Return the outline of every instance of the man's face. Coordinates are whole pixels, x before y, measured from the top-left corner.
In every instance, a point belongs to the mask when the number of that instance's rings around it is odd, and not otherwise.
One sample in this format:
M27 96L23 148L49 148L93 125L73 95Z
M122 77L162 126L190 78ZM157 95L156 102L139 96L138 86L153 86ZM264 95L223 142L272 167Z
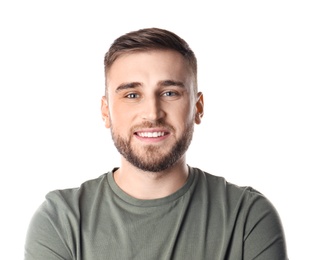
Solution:
M155 50L157 51L139 52L127 54L120 57L115 61L107 75L108 97L103 97L102 112L106 122L106 126L111 128L112 137L116 147L125 159L136 167L144 171L155 172L163 171L181 159L185 160L184 155L191 141L193 132L196 112L196 95L194 94L193 77L184 58L179 53L172 51ZM196 116L196 123L200 122Z

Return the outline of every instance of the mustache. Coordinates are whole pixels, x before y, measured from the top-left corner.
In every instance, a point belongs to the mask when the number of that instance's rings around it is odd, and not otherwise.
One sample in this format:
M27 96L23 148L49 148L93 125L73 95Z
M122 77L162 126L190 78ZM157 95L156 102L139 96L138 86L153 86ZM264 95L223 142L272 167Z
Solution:
M149 121L145 121L140 124L132 127L131 126L131 131L134 132L135 132L141 129L142 128L164 128L170 131L174 131L175 130L173 126L162 121L151 122Z

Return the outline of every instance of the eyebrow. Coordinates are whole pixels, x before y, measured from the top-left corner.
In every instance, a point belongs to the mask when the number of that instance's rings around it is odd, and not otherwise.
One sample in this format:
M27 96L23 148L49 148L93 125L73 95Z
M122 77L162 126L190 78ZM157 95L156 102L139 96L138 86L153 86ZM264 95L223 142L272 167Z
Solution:
M164 86L162 87L169 86L175 86L184 88L185 87L184 83L180 81L170 80L164 80L162 81L161 81L157 84L160 86Z
M117 93L123 90L129 89L133 89L141 86L142 84L138 82L131 82L129 83L123 83L118 86L115 91Z
M132 89L137 88L142 86L143 85L139 82L131 82L127 83L123 83L118 86L115 91L117 93L123 91L121 90ZM185 87L184 83L180 81L170 80L163 80L158 82L158 86L164 87L171 86L175 86L183 88L185 88Z

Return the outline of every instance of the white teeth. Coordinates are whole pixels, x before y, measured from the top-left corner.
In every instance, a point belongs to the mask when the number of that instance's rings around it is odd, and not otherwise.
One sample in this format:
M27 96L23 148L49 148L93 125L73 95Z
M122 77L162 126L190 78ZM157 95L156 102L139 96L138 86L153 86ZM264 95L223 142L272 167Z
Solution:
M146 137L151 138L153 137L154 138L162 136L164 136L164 132L139 132L138 135L142 137Z

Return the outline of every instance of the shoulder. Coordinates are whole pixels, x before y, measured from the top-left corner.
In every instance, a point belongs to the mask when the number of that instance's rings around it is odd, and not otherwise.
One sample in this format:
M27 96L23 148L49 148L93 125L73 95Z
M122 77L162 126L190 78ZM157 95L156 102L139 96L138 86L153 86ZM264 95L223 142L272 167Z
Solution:
M196 185L201 201L205 198L209 214L209 219L214 218L216 223L222 219L222 222L225 227L232 227L231 230L234 230L233 235L239 234L243 240L243 252L245 259L287 259L286 253L285 236L280 218L276 209L269 199L260 192L249 186L239 186L225 180L225 178L207 173L199 169L193 169L197 180Z
M197 186L200 194L206 198L210 215L212 215L218 221L222 215L224 222L231 223L226 226L232 226L235 231L243 237L244 249L244 254L247 259L254 259L258 254L261 258L257 259L286 259L286 248L283 228L280 218L276 209L270 200L259 191L249 186L241 186L228 182L222 177L210 174L198 169L193 170L197 174L196 179L198 179L196 186Z
M63 189L59 189L51 191L46 194L45 199L35 213L35 217L51 222L56 222L65 224L68 220L78 222L80 221L81 215L88 211L98 199L102 197L103 193L109 190L107 182L107 177L109 172L103 174L96 178L85 181L80 186L71 188Z
M106 189L106 178L109 173L105 173L97 178L84 182L78 187L52 191L47 194L45 200L36 211L33 216L29 225L27 235L25 249L27 258L31 259L30 255L37 255L39 254L48 256L56 254L55 253L64 257L61 259L71 259L72 255L74 255L74 241L79 237L80 227L80 223L84 213L82 212L91 212L89 209L94 206L94 201L100 192L97 191ZM55 259L51 257L50 259Z
M229 195L244 196L250 196L248 197L257 196L262 196L262 194L258 191L250 186L241 186L230 182L225 179L224 177L216 175L211 174L202 170L198 168L191 168L192 173L196 175L197 182L201 184L204 188L208 190L208 192L217 193L229 193Z
M48 192L45 198L47 203L51 203L56 204L59 206L64 205L74 205L74 203L79 203L84 200L84 199L93 197L97 194L99 189L105 189L106 182L107 176L110 173L105 173L96 178L88 180L84 182L78 187L69 188L65 189L58 189Z
M231 209L234 208L240 211L245 212L260 212L264 209L270 212L276 212L274 207L268 198L259 191L250 186L242 186L229 182L223 177L210 174L197 168L192 168L193 173L197 175L196 178L197 182L196 186L198 191L209 198L209 200L216 204L225 205Z

